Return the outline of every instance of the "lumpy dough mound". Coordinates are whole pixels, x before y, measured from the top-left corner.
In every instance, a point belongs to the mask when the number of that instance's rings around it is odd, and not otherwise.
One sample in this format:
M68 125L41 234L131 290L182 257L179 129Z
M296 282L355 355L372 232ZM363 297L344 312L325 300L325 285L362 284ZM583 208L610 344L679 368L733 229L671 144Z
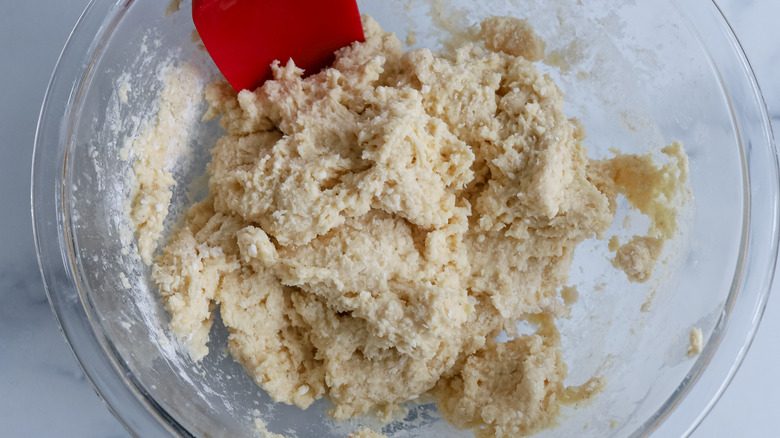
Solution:
M171 318L171 329L186 342L195 361L204 357L215 307L229 330L230 352L275 400L307 408L316 398L329 397L335 406L329 414L340 420L371 412L389 415L398 405L426 393L434 395L445 419L483 435L524 435L549 425L565 395L565 370L553 321L568 312L557 291L566 284L575 247L586 238L603 237L613 218L615 198L625 185L614 184L610 162L591 163L582 144L584 129L563 113L563 93L531 63L543 54L541 42L522 20L493 17L479 34L483 41L463 46L450 56L423 49L403 53L400 41L365 16L366 41L340 50L333 67L307 78L293 63L273 65L274 79L254 91L235 92L224 82L208 87L206 97L227 134L217 142L209 169L210 197L193 206L154 264L153 275ZM502 344L492 340L502 331L529 320L537 323L539 331Z

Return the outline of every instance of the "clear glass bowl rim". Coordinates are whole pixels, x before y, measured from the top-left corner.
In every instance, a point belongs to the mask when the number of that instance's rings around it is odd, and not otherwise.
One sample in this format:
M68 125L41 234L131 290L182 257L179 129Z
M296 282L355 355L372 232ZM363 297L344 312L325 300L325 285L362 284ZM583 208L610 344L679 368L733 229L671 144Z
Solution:
M133 1L104 2L91 0L72 31L58 60L46 91L35 137L31 183L31 204L36 252L47 295L59 325L81 367L106 405L127 430L136 436L192 436L185 426L178 423L160 406L127 369L96 321L88 297L81 293L74 263L71 239L68 230L67 206L64 198L65 168L71 130L71 110L78 101L82 85L105 41ZM759 325L772 284L777 254L780 211L780 191L777 156L770 122L765 104L751 67L734 32L714 0L698 0L691 2L711 12L723 30L722 41L707 40L708 44L721 43L721 52L732 56L732 64L715 66L734 69L741 80L737 91L729 94L733 108L741 108L735 115L736 126L743 128L747 121L758 124L758 129L739 129L745 173L745 222L740 262L726 306L711 338L689 374L661 408L630 436L688 436L704 418L726 388L741 364ZM713 361L716 355L720 358L732 357L733 361Z

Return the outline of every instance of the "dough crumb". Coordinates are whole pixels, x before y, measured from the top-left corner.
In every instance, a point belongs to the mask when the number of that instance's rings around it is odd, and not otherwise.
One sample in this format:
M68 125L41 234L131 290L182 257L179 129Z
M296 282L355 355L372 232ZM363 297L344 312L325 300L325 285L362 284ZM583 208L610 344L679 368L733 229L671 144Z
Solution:
M406 45L408 46L412 46L416 44L417 44L417 36L415 31L414 30L410 30L407 34L405 40Z
M629 280L633 282L646 282L651 276L657 261L661 254L663 246L663 240L659 238L642 236L633 236L630 241L618 248L615 256L612 261L613 266L624 271ZM612 248L610 241L610 249Z
M118 95L120 103L124 104L128 103L128 93L131 92L131 87L126 77L120 79L118 91Z
M366 427L360 429L356 432L349 435L347 438L386 438L386 435L376 432Z
M570 306L578 301L579 293L575 286L566 286L561 289L561 297L565 305Z
M275 433L271 432L267 429L267 424L260 418L256 418L254 421L254 427L256 434L262 438L292 438L285 435Z
M165 16L167 16L173 13L178 12L181 8L181 1L183 0L171 0L168 5L165 12Z
M544 63L552 67L556 67L565 73L569 73L573 66L577 65L584 57L583 53L585 49L582 45L583 43L578 40L573 40L564 48L550 51L543 60ZM584 71L580 71L576 73L579 80L588 80L590 72Z
M563 394L562 402L567 404L576 403L581 403L589 400L597 393L603 390L606 385L606 379L594 376L583 384L578 386L568 386Z
M522 57L530 61L535 62L544 58L545 44L543 40L536 34L532 27L526 20L512 17L491 17L481 22L480 38L484 41L486 46L490 50L503 52L515 56Z
M124 272L120 272L119 275L120 280L123 288L127 289L131 289L131 285L128 278L127 277Z
M611 252L615 252L620 248L620 244L618 236L614 235L616 236L612 236L608 242L608 250Z
M691 329L689 336L689 344L687 350L687 355L690 359L700 354L703 348L703 333L701 328L695 327Z

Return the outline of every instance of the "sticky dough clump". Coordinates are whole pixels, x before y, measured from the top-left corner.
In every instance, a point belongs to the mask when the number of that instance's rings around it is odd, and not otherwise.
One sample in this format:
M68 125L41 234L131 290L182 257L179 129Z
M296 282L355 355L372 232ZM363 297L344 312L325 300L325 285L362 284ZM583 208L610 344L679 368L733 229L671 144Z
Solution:
M212 152L208 198L193 206L154 264L153 275L171 318L171 328L187 343L195 361L204 357L215 306L229 330L230 352L275 400L304 407L327 395L335 405L330 414L340 420L371 412L388 414L400 404L426 394L434 396L445 419L483 435L525 435L549 425L569 390L563 384L566 373L553 320L568 313L558 291L566 284L575 247L586 238L603 237L614 216L616 196L632 188L618 182L620 159L597 162L587 159L582 125L564 115L562 92L532 64L544 54L541 41L522 20L493 17L479 34L482 41L465 45L449 56L422 49L403 53L400 41L364 16L366 41L340 50L333 67L305 79L295 64L274 65L274 79L253 91L235 92L224 82L206 88L211 117L220 116L225 133ZM517 321L535 322L539 331L502 344L493 340L503 329L511 333ZM657 167L640 160L629 164L645 170L648 177L661 175Z

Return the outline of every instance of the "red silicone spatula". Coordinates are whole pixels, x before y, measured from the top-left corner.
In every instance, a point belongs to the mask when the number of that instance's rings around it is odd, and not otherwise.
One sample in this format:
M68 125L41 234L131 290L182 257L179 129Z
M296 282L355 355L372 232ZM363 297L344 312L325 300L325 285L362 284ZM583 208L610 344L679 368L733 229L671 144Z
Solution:
M335 51L355 41L365 41L359 12L355 0L193 0L193 20L202 41L217 66L231 85L237 90L256 88L272 76L270 65L276 59L285 65L290 58L308 74L316 73L333 61Z

